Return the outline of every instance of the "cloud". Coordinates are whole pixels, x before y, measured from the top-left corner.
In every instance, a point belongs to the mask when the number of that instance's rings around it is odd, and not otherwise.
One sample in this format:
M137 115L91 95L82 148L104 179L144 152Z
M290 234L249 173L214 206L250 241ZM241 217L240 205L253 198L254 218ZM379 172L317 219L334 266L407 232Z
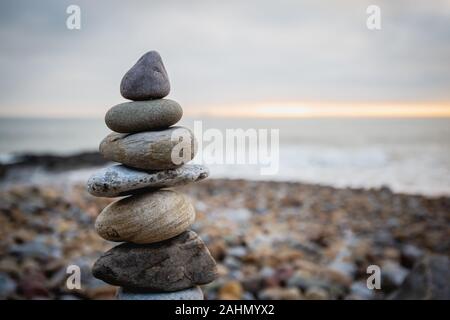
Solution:
M382 11L382 31L370 31L365 27L366 15L365 10L371 1L228 1L224 2L202 1L77 1L82 13L82 29L76 32L65 28L66 8L72 1L27 1L7 0L0 3L0 40L2 44L0 55L0 114L40 115L45 114L70 115L101 115L111 106L124 100L119 96L119 85L122 75L146 50L155 49L161 52L170 76L172 87L171 97L179 101L188 111L199 106L270 100L314 100L319 101L352 100L361 101L394 100L405 101L450 100L450 55L449 1L377 1Z

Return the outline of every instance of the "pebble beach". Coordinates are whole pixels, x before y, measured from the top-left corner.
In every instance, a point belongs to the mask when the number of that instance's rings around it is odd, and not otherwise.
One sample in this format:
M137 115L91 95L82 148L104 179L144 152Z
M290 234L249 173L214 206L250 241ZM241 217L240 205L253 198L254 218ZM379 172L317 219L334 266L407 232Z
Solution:
M448 265L450 249L450 198L395 194L387 188L375 189L340 189L324 186L295 183L216 179L209 179L191 185L175 188L190 198L198 215L191 229L200 235L217 263L219 275L218 279L202 288L206 299L387 299L398 294L405 279L412 274L413 267L426 256L438 256L438 276L443 277ZM5 299L114 299L117 289L92 276L91 267L100 254L117 244L98 237L94 229L94 222L99 212L116 198L97 198L90 195L82 182L60 185L15 183L1 189L0 220L0 298ZM381 290L369 290L366 285L367 267L374 264L383 268ZM82 273L80 290L70 290L66 287L67 265L78 264ZM440 280L448 291L448 277Z

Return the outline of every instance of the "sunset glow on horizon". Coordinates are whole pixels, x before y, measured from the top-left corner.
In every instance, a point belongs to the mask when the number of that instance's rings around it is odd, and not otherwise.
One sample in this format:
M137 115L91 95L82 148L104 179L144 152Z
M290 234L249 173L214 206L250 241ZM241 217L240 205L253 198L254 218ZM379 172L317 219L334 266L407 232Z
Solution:
M238 104L218 105L207 107L193 107L186 111L187 116L206 116L215 117L244 118L310 118L333 117L375 117L390 118L409 117L418 118L422 117L426 118L433 117L450 117L450 103L400 103L396 102L390 103L383 102L379 103L358 103L350 102L346 103L340 102L328 102L324 103L318 102L263 102L259 103L244 103Z
M188 117L244 118L280 119L285 118L408 118L450 118L450 102L423 102L419 103L395 102L322 102L311 101L307 102L281 101L275 102L233 103L213 105L189 105L183 106L184 115ZM57 109L40 107L34 112L17 110L13 112L0 112L0 118L94 118L103 117L105 110L90 108L79 110L75 107L64 109Z

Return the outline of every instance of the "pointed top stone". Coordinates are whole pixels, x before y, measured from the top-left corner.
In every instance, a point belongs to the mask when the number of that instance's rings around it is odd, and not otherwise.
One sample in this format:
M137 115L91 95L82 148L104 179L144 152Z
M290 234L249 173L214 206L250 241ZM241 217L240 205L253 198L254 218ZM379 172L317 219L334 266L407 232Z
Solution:
M159 99L168 95L170 90L170 85L167 73L163 64L161 57L157 51L149 51L143 55L129 71L123 76L120 86L120 90L121 94L124 98L136 101Z

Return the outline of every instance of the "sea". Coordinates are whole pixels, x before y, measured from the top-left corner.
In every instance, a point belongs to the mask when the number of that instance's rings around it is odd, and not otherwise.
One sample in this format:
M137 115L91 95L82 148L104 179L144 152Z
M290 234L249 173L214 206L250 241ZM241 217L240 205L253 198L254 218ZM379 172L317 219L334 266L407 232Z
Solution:
M247 119L202 117L198 119L186 117L179 124L195 129L197 139L202 142L195 162L209 165L211 178L223 178L261 180L294 181L339 187L372 188L388 187L396 192L434 196L450 195L450 118L311 118L289 119ZM13 163L19 154L51 154L66 155L97 150L100 141L110 132L101 118L79 119L62 119L0 118L0 163ZM263 133L271 133L278 132L278 137L269 134L267 147L273 148L265 153L271 156L256 163L226 161L226 155L237 151L227 147L227 130L236 130L257 133L257 144L248 142L247 154L259 153L264 140ZM262 168L271 166L272 170L271 174L262 174Z

